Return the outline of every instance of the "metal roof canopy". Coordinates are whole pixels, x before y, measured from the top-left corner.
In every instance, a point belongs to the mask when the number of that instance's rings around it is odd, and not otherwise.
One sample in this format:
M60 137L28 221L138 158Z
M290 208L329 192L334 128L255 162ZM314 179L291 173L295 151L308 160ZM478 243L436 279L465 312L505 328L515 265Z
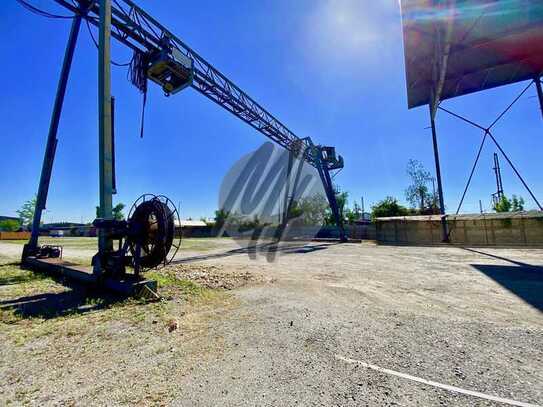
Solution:
M434 115L439 101L504 85L539 77L543 71L543 2L539 0L401 0L408 101L408 107L412 108L429 104Z

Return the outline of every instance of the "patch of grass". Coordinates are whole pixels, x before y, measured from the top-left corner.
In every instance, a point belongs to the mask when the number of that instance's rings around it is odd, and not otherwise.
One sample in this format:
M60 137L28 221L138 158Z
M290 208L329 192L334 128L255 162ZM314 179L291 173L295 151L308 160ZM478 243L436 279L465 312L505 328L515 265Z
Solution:
M8 298L13 298L30 295L39 292L47 291L53 289L61 287L51 278L44 274L21 269L19 263L7 263L9 264L0 265L0 296L5 299Z
M157 280L160 294L166 299L156 302L149 302L130 298L124 299L94 292L84 288L66 287L44 274L20 269L19 263L0 265L0 299L3 303L0 307L0 337L16 346L24 346L37 340L59 341L86 338L94 331L103 332L104 337L111 335L106 327L119 323L155 332L163 332L169 320L183 318L188 309L206 309L229 301L227 294L203 287L196 283L176 276L174 272L163 270L147 273L148 278Z
M14 310L0 310L0 329L4 329L7 335L16 346L22 346L32 341L45 337L57 339L82 337L97 326L113 320L138 322L137 312L142 305L131 299L115 302L109 302L105 299L94 297L88 297L82 301L82 306L97 306L94 310L87 312L80 311L79 307L75 307L62 314L54 315L54 317L42 316L22 316Z
M24 270L20 268L20 263L15 262L11 263L0 265L0 286L18 284L25 283L33 281L42 280L46 278L43 274L35 273L28 270Z
M181 294L188 297L205 297L211 295L211 290L201 286L195 282L177 277L175 273L163 270L161 271L150 272L146 274L146 277L157 281L159 289L165 289L168 291L177 291Z
M5 265L7 265L11 263L17 263L18 259L18 257L11 256L7 256L2 254L0 254L0 266Z

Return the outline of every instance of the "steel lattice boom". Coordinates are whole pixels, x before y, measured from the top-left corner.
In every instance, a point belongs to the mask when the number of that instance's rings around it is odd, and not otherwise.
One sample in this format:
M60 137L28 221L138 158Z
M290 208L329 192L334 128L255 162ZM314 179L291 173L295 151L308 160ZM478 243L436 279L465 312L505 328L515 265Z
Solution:
M191 48L130 0L113 0L111 24L113 37L135 51L146 53L159 52L163 47L163 39L168 38L171 45L184 55L192 60L194 65L194 75L192 87L266 136L290 151L299 150L301 145L307 147L305 158L311 165L316 166L311 140L307 138L299 138L281 122ZM99 18L99 6L97 2L85 0L54 0L74 13L79 13L93 25L98 26ZM342 163L324 160L329 169L342 168ZM81 10L87 10L86 14Z

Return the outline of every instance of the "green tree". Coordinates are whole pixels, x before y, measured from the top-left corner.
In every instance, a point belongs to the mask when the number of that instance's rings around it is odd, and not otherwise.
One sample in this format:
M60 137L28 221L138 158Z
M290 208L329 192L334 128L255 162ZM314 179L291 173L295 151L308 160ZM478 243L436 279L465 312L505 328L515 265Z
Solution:
M337 203L339 215L340 219L344 220L347 208L348 198L348 192L343 190L343 193L337 185L334 189L335 191L336 203ZM331 225L335 225L336 221L330 208L328 208L327 213L326 220L326 224Z
M525 202L523 198L521 197L517 197L516 195L512 195L511 206L512 206L511 211L514 212L519 212L524 211L524 206Z
M408 209L398 203L398 201L395 197L388 196L383 200L372 206L372 218L398 216L405 216L409 213Z
M407 166L407 173L411 179L411 183L405 191L406 199L413 208L419 208L420 212L424 212L426 205L431 202L431 198L428 187L428 184L431 179L431 175L429 171L426 170L422 163L417 160L409 159Z
M215 226L218 228L222 228L230 214L230 212L223 209L220 209L215 211L215 216L214 218L215 222Z
M33 198L25 202L20 209L16 212L20 218L20 222L23 227L31 226L33 220L34 214L37 199L35 195Z
M345 218L345 215L348 208L347 206L348 204L348 192L346 191L341 192L338 187L338 189L336 193L336 200L338 207L340 218L343 219Z
M298 201L294 200L293 200L288 209L288 219L295 219L302 216L303 214L303 210Z
M329 209L329 205L326 197L318 193L313 195L302 198L299 202L297 206L301 209L302 214L301 214L303 221L304 225L310 225L314 226L318 225L322 225L325 223Z
M512 207L512 202L504 195L503 194L501 198L494 206L494 210L497 212L510 212Z
M428 194L428 196L426 202L425 214L439 214L439 200L437 192L432 192Z
M112 210L112 214L114 219L119 220L123 220L125 219L125 215L123 213L124 207L125 209L125 204L121 203L119 203L113 207Z
M4 231L9 232L18 231L21 226L20 221L13 219L8 219L0 221L0 231Z
M359 217L361 217L362 213L361 207L359 206L357 202L354 202L353 208L352 211Z
M347 209L345 212L345 220L346 220L348 224L354 224L357 219L358 221L360 214L354 209L347 208Z
M112 210L112 215L115 220L124 220L125 218L125 214L124 216L123 211L126 206L122 203L119 203L113 207ZM100 207L96 205L96 217L100 219Z

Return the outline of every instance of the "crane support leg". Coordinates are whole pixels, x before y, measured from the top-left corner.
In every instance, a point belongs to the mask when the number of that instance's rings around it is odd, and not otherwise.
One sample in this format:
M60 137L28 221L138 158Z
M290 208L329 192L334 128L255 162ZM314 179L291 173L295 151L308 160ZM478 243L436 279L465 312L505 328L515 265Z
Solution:
M430 109L430 114L432 134L433 146L435 163L436 171L436 175L438 187L438 191L440 206L440 211L442 227L442 240L445 244L449 242L449 236L447 220L445 214L445 209L441 176L441 175L438 146L437 141L437 132L436 130L434 113L431 105L429 105Z
M345 232L343 223L338 206L335 193L329 171L327 167L323 163L322 156L322 152L319 147L320 146L315 146L315 153L316 161L315 159L316 168L323 184L324 189L337 226L338 226L340 237L340 242L346 242L347 238Z
M62 66L53 108L44 156L41 173L32 226L31 238L24 248L22 258L23 262L28 256L36 253L42 214L43 210L46 208L46 204L52 171L57 144L57 133L69 76L80 28L82 18L80 14L76 14L73 19Z

